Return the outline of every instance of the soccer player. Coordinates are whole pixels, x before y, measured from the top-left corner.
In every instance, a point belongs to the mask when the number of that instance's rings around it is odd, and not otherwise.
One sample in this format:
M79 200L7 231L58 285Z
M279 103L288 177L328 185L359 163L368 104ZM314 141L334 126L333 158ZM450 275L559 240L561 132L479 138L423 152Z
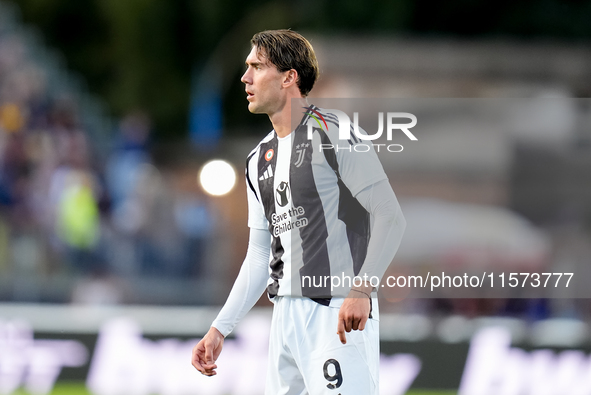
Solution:
M266 389L266 395L308 394L377 395L379 363L378 307L375 287L391 261L399 245L406 222L374 149L359 153L350 148L360 142L355 135L348 140L339 140L339 111L321 109L309 104L306 98L318 76L318 65L312 45L302 35L290 30L276 30L256 33L251 41L251 50L246 60L246 70L241 80L245 85L249 112L269 115L273 129L247 157L246 172L250 235L246 257L228 299L206 335L192 350L192 365L204 375L216 375L216 361L222 350L224 339L257 301L265 289L274 306L272 319ZM304 114L298 126L292 127L292 105Z

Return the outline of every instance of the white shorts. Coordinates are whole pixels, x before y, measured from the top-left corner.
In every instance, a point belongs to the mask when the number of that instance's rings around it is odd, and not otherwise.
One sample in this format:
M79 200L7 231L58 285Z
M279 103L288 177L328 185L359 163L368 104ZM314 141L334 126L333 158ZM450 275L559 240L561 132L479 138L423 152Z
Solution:
M346 334L347 343L342 345L337 334L337 328L339 308L323 306L307 298L275 297L270 339L268 366L265 395L379 395L379 322L375 319L368 319L364 331L352 331ZM373 305L377 316L377 305L374 297Z

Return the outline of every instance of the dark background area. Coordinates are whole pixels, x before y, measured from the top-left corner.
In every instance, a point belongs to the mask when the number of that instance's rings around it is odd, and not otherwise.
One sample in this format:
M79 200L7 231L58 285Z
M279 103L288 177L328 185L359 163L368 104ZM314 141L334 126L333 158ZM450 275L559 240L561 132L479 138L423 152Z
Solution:
M584 41L591 38L591 1L542 0L538 1L492 1L476 2L464 0L439 1L429 0L368 1L302 0L293 2L281 1L255 1L243 2L235 0L207 1L180 0L169 2L150 0L15 0L22 12L23 21L40 29L49 46L60 50L66 56L68 67L84 75L90 91L105 100L112 115L117 117L139 108L152 115L156 139L181 139L187 131L192 75L199 73L216 50L224 56L224 133L235 134L238 126L262 124L266 119L248 116L239 79L249 40L254 32L265 29L288 27L297 30L325 35L349 34L362 35L376 34L398 36L438 36L468 39L479 38L510 38L514 40L553 40Z

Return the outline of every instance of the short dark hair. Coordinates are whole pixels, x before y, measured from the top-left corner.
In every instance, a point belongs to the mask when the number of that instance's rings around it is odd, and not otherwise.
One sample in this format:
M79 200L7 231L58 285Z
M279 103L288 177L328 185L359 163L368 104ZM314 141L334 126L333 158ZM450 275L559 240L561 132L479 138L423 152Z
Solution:
M277 67L278 71L283 72L293 69L297 70L298 76L297 85L303 97L307 96L313 87L319 75L319 69L318 64L314 50L309 41L300 34L294 31L287 29L280 30L267 30L255 34L251 40L252 46L257 48L258 55L264 54L269 61Z

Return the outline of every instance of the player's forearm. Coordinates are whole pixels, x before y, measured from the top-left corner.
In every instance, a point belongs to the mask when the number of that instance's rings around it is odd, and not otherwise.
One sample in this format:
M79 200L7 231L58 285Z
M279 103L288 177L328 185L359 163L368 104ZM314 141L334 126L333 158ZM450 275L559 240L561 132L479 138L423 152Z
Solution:
M236 325L256 303L265 289L269 275L268 268L270 241L269 231L256 229L251 229L248 250L238 276L234 284L226 302L212 325L221 332L223 336L226 336L232 331Z
M372 230L365 261L360 271L359 275L365 278L370 278L374 276L380 279L391 262L400 244L401 238L406 226L406 222L394 193L388 182L385 180L376 184L361 192L357 197L360 202L372 215Z
M394 216L380 216L376 218L372 228L372 233L369 244L366 259L361 269L360 274L365 274L369 277L373 276L381 279L384 273L393 259L398 249L402 235L406 226L406 222L401 212Z

